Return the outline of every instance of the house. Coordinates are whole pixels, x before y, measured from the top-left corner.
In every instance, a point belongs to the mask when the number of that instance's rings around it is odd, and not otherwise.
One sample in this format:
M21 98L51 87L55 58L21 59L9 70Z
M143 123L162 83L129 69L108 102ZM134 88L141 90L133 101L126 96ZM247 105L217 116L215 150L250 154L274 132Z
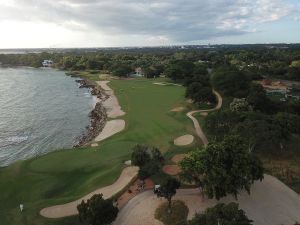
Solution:
M132 77L140 77L144 76L144 73L141 67L136 67L138 68L135 68L134 72L129 75Z
M280 81L274 82L272 80L268 79L265 79L259 82L263 87L268 95L286 95L288 92L288 86L284 83Z
M272 85L272 80L268 79L263 79L265 80L261 80L263 81L261 82L263 86L270 85Z
M51 67L53 65L53 61L51 60L44 60L42 63L43 67Z

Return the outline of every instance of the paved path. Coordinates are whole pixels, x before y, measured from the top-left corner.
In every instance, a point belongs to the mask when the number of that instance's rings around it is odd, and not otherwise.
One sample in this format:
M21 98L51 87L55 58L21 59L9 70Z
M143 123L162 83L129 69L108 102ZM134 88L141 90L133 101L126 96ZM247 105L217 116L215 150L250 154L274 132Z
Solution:
M205 147L208 143L208 140L206 136L200 126L198 120L192 115L195 113L206 113L218 110L222 107L222 98L220 94L217 91L213 90L213 93L217 96L218 102L217 106L216 107L212 109L202 110L197 110L191 111L186 114L193 122L195 129L196 133L202 141Z
M60 205L57 205L42 209L40 212L41 215L48 218L60 218L74 215L78 214L77 207L77 205L81 203L82 200L86 200L90 199L93 195L102 193L104 198L109 198L121 191L134 179L136 178L138 171L138 167L135 167L131 166L133 167L128 167L123 170L120 176L117 181L116 181L111 185L98 189L79 199L72 202Z
M242 192L238 197L238 202L240 206L246 213L248 217L254 221L254 225L278 225L282 224L287 225L291 225L300 220L300 196L277 179L269 175L265 175L265 179L261 182L257 180L251 189L251 196L244 192ZM163 202L166 200L162 199L159 199L154 195L152 191L146 191L130 200L124 208L120 212L114 224L115 225L162 225L162 223L154 218L155 209ZM191 219L195 212L201 212L207 208L215 205L219 201L212 199L203 199L198 189L179 189L173 200L183 200L189 209L188 219ZM220 202L228 203L236 200L232 197L227 197L220 200Z

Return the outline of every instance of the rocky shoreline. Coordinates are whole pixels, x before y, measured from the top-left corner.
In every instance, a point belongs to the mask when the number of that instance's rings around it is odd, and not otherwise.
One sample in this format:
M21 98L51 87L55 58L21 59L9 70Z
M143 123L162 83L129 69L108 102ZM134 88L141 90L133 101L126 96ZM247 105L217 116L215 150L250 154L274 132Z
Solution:
M76 80L76 82L80 84L80 88L90 88L91 90L91 94L97 97L97 102L94 109L91 111L89 115L91 123L87 128L87 133L80 137L78 143L73 146L74 148L83 146L89 143L95 139L103 129L107 121L108 116L105 108L102 103L104 101L109 97L101 87L95 85L90 83L84 79Z

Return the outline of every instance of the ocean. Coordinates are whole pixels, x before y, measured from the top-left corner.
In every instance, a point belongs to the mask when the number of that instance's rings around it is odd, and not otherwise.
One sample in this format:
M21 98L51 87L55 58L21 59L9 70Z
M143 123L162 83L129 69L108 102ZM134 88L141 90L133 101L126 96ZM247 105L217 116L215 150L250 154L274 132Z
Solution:
M80 136L86 133L86 128L90 123L89 114L92 110L95 104L95 99L87 88L80 88L73 77L66 76L64 72L48 68L44 69L22 68L0 68L0 166L6 166L16 161L35 157L58 149L71 148L76 142Z

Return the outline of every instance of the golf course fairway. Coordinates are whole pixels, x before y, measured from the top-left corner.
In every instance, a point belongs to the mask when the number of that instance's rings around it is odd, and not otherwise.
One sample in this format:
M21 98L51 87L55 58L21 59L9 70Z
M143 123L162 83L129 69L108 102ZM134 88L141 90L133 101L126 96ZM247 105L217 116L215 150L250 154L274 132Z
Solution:
M153 79L129 79L127 80L113 80L108 84L114 91L122 107L126 114L120 118L126 121L126 129L99 143L99 147L88 147L66 150L60 150L40 157L18 162L7 167L0 169L0 202L6 204L0 204L0 225L15 225L66 224L76 224L78 219L74 217L59 219L46 219L38 214L41 209L48 206L66 203L77 199L98 188L112 184L119 176L124 166L124 161L130 159L131 149L136 143L158 147L162 152L167 154L171 151L176 151L182 147L175 147L173 143L174 138L193 131L192 122L185 115L186 111L178 112L170 112L172 108L185 105L184 92L184 87L172 85L168 86L153 85ZM20 213L19 204L24 204L24 211ZM156 78L155 82L161 80Z

